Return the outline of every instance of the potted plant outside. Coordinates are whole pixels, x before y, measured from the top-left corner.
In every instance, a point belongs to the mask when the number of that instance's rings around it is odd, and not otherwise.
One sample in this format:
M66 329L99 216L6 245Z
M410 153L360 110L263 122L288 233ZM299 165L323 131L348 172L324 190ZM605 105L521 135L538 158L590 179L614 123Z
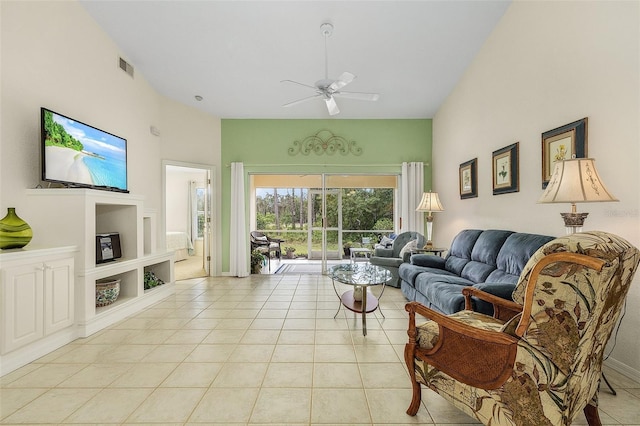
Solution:
M290 259L294 259L295 258L295 254L293 253L297 250L296 249L295 247L285 247L285 254L286 258Z
M350 256L350 248L352 247L352 243L350 242L346 242L343 244L343 248L344 256L347 258L351 257Z
M251 274L260 274L263 266L267 264L267 260L264 254L257 250L253 250L251 253Z

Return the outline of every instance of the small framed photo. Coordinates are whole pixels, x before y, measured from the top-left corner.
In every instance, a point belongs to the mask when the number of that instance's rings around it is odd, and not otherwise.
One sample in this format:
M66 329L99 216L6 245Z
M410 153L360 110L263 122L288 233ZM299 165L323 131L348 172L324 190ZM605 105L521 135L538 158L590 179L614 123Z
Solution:
M114 254L111 236L103 236L99 238L100 252L100 257L102 261L108 261L114 259Z
M542 133L542 189L546 189L556 162L576 158L587 158L587 130L588 118L585 118Z
M459 173L459 178L460 198L463 199L477 197L477 157L464 163L460 164Z
M493 152L492 156L493 184L493 194L496 195L519 191L519 141L513 144Z

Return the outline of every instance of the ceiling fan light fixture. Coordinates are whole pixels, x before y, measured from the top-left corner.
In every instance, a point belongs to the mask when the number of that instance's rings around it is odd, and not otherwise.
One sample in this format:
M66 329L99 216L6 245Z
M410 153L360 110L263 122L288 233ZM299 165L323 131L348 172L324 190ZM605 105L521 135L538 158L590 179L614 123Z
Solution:
M333 32L333 28L334 28L332 24L328 22L324 22L326 23L321 24L320 28L321 30L321 34L325 37L329 37L331 36Z
M281 80L281 82L293 83L302 86L308 87L315 90L316 95L307 97L284 104L283 107L293 106L308 100L320 97L324 99L330 116L334 116L340 112L333 95L359 100L370 101L375 101L379 98L379 94L375 93L349 92L341 92L340 90L357 78L354 74L347 72L343 72L338 79L334 80L328 78L328 59L327 38L331 36L334 28L330 22L325 22L320 25L321 32L325 40L325 77L315 82L314 86L302 83L292 80Z

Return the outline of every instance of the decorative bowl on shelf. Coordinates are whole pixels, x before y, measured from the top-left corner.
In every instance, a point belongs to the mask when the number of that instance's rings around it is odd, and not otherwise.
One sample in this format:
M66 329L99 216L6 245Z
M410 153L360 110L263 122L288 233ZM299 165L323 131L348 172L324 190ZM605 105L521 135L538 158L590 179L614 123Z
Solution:
M109 305L116 301L119 295L120 289L120 279L107 279L96 281L96 307L100 307Z

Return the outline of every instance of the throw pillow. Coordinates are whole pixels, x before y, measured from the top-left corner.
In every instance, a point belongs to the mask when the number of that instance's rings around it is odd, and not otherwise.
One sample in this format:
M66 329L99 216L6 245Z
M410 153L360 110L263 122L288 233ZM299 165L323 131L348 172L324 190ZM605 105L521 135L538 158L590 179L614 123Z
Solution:
M387 248L393 245L393 241L394 240L386 236L383 236L380 241L379 244L383 247Z
M256 239L254 240L261 242L267 242L268 240L267 236L258 236L254 238Z
M404 258L404 254L408 252L410 252L417 249L417 243L418 243L417 239L416 239L409 241L401 250L399 254L399 258Z

